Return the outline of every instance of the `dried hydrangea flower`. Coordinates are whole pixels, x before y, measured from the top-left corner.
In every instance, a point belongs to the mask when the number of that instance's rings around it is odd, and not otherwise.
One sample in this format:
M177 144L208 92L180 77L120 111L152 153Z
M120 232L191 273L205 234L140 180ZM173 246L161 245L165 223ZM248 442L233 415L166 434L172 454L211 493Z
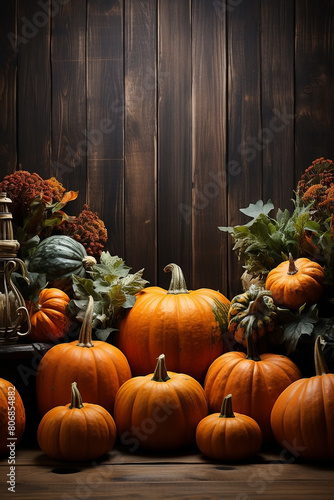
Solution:
M107 241L107 230L103 221L99 218L97 213L91 211L88 205L84 205L81 213L71 221L64 220L57 228L60 233L70 236L84 245L87 254L98 258L101 254Z

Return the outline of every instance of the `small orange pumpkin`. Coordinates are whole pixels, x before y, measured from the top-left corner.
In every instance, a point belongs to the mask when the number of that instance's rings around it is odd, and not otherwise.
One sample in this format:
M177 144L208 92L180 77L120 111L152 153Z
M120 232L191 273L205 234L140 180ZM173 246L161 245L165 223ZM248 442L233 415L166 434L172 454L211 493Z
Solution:
M20 395L16 388L7 380L0 378L0 454L9 453L10 449L8 446L11 442L14 443L14 448L19 443L24 433L26 422L26 417L24 405Z
M39 294L38 301L26 301L27 309L28 309L31 322L31 331L28 338L34 342L41 342L56 341L64 337L70 328L71 322L70 318L66 315L66 308L70 300L67 294L62 290L55 288L45 288Z
M157 451L175 449L194 443L197 424L207 415L208 411L206 396L200 383L188 375L180 373L166 372L165 357L162 353L158 358L155 373L144 376L138 376L129 380L122 385L116 395L114 409L114 417L122 444L131 446L131 452L140 446L144 448Z
M81 388L82 397L84 401L101 405L112 414L115 395L119 387L132 376L130 367L124 354L116 347L103 341L92 341L92 319L94 302L92 296L90 296L84 320L80 332L78 341L58 344L49 349L39 363L36 379L36 392L39 411L42 416L53 407L67 404L68 398L66 389L75 379Z
M301 377L301 373L297 365L286 356L268 353L264 353L259 356L252 336L247 339L247 354L243 352L233 351L223 354L214 361L209 368L204 383L204 389L207 396L210 413L220 411L221 402L228 394L232 393L235 399L234 405L237 412L254 418L260 426L265 441L273 440L273 436L270 423L270 416L272 408L279 394L290 384Z
M282 446L294 451L295 455L304 459L315 460L334 460L334 373L329 373L320 345L321 337L318 336L315 343L315 362L316 376L297 380L283 391L275 403L271 415L271 426L276 439Z
M86 461L96 459L110 451L114 446L117 435L116 425L111 415L102 407L95 404L83 403L76 382L71 383L72 394L71 402L65 406L59 406L52 409L44 415L38 427L37 434L38 443L43 452L50 457L57 460L78 461Z
M265 284L265 288L271 291L273 299L278 306L285 307L291 309L297 309L304 304L309 305L317 303L321 298L324 292L323 283L325 276L324 269L317 263L305 258L300 258L295 261L290 253L289 260L283 262L269 272Z
M224 336L227 332L227 318L230 302L226 297L217 291L203 288L198 290L188 291L182 271L176 264L169 264L163 271L172 273L170 286L168 291L158 287L148 287L137 294L135 303L119 326L119 332L115 336L115 343L125 354L130 364L133 375L145 375L154 371L156 360L160 353L164 352L170 366L171 371L186 373L202 383L207 370L212 361L218 356L227 350L224 340Z
M238 413L234 413L232 407L232 395L230 394L224 398L220 413L214 413L207 416L199 422L196 431L196 442L198 447L203 454L211 459L232 461L243 460L252 456L259 452L263 439L261 430L257 422L249 416Z

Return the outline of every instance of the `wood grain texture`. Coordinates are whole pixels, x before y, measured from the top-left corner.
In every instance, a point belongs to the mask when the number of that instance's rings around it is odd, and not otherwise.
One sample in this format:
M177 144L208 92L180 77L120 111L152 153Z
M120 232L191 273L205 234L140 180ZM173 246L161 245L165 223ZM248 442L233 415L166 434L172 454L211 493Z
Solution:
M170 277L162 272L165 265L173 261L182 267L189 288L208 287L218 289L231 298L241 291L240 277L243 270L234 253L230 236L217 230L219 226L240 224L249 220L239 210L260 199L272 199L276 208L292 208L293 190L302 172L318 156L334 159L333 129L334 125L334 4L332 0L207 0L84 0L32 2L27 0L14 0L1 3L0 88L0 165L2 176L19 168L39 173L45 179L55 174L67 189L79 190L79 199L66 207L71 215L78 215L86 201L105 223L110 237L106 249L123 258L135 270L145 267L145 276L151 284L168 287ZM12 45L7 32L17 37L17 47Z
M194 449L165 454L137 454L126 455L116 447L105 457L92 463L73 463L57 462L47 457L38 449L18 449L16 463L16 483L15 498L22 500L39 498L43 500L60 499L67 500L81 498L103 499L112 497L122 499L134 497L140 499L156 498L167 499L207 499L224 497L228 500L258 498L265 500L288 498L292 500L306 499L311 500L318 498L331 500L334 486L331 464L300 463L290 459L284 450L264 451L246 463L227 463L208 460ZM8 469L7 459L1 459L0 464L0 473L5 474ZM5 489L1 483L0 490L2 498L10 498Z
M169 286L169 277L163 274L163 268L170 263L176 263L182 268L189 287L192 287L192 236L191 225L185 221L181 211L182 205L191 206L192 202L191 129L191 17L190 1L185 0L172 0L167 2L163 0L158 0L158 116L157 120L158 132L158 198L157 202L158 216L158 280L164 287Z
M87 134L91 134L92 140L87 143L87 179L88 183L87 198L91 210L95 211L104 222L108 232L108 243L106 249L115 255L124 256L124 119L124 100L123 47L123 3L119 0L88 0L87 5L88 24L87 41Z
M219 16L212 2L211 7L199 0L193 0L192 5L192 69L193 77L192 122L193 201L186 216L192 222L193 238L193 288L212 288L227 293L227 236L218 230L218 225L227 225L227 190L226 157L227 138L226 123L226 22L225 11Z
M262 125L261 118L261 96L260 77L261 73L260 58L260 32L259 28L260 8L260 1L245 0L227 11L228 33L228 128L229 132L228 141L228 152L227 171L229 175L228 192L228 225L232 226L249 221L239 210L262 198L262 152L259 137ZM229 291L232 296L240 292L240 285L238 281L243 271L231 249L232 245L229 239L228 265L229 273Z
M16 26L16 1L11 2L2 2L0 9L0 45L1 49L0 80L0 156L1 174L4 176L15 171L17 161L16 126L16 81L17 77Z
M86 10L80 0L72 0L64 5L59 5L59 10L55 10L52 19L51 46L52 110L52 165L53 175L69 190L79 191L78 198L68 206L67 211L72 214L78 214L86 201L87 155L86 98Z
M275 207L275 212L270 215L276 214L277 208L292 208L291 198L295 187L294 164L294 26L294 4L289 0L280 0L275 2L262 2L261 7L261 87L262 133L259 138L259 143L263 149L263 178L262 183L263 201L267 202L271 198Z
M37 5L29 0L18 0L17 25L18 35L24 40L18 46L18 84L17 88L18 118L17 126L18 148L18 161L22 169L31 172L36 172L45 178L51 177L52 173L51 164L51 81L50 58L50 32L51 28L48 14Z
M296 161L295 165L297 180L305 169L317 158L324 156L332 159L334 155L334 147L332 130L334 126L334 94L333 89L334 81L334 3L329 0L296 0L296 43L295 58L296 92L295 100L296 114Z
M153 285L157 283L157 213L156 209L157 197L157 151L156 144L157 138L156 129L157 89L156 45L157 29L157 8L155 0L127 0L125 4L125 126L124 134L125 144L125 260L134 270L145 269L144 277Z

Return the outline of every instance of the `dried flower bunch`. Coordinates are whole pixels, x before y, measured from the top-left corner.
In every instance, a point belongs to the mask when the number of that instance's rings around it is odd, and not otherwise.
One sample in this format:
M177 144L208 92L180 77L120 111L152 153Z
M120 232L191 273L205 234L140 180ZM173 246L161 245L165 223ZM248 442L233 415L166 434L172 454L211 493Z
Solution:
M14 217L16 219L25 217L27 212L31 211L31 206L33 202L40 199L45 206L61 200L62 196L65 191L65 189L54 177L44 181L38 174L20 170L6 176L0 184L0 187L2 191L6 192L12 201L11 209Z
M107 230L103 221L99 218L97 213L91 211L88 205L84 205L81 213L71 221L65 220L58 226L60 233L71 237L80 242L85 246L87 254L93 256L100 256L107 241Z
M333 215L334 211L334 163L332 160L321 157L321 158L314 160L310 166L305 170L298 183L297 188L297 193L306 205L312 203L312 208L314 211L314 219L326 220L329 217Z
M4 191L12 201L11 210L13 217L13 224L15 237L21 244L20 252L23 259L27 256L31 247L36 245L40 241L53 234L64 234L72 237L84 245L89 256L100 257L107 239L107 231L103 222L99 218L97 213L91 212L88 206L84 205L82 212L77 217L68 215L62 210L68 202L77 199L78 192L68 191L55 177L45 180L36 173L31 173L27 171L20 170L6 176L0 183L0 190Z

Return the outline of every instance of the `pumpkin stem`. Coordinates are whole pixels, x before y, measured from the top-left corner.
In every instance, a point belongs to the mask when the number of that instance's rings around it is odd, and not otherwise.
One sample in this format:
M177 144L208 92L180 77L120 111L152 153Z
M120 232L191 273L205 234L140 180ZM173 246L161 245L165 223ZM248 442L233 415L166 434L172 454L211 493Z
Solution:
M247 310L247 315L250 314L254 314L258 312L262 313L263 314L267 313L270 309L264 300L264 297L272 297L272 292L268 290L262 290L260 291L259 291L256 297L253 301L251 301Z
M156 359L158 359L156 367L153 376L151 380L158 382L164 382L170 379L170 378L167 372L165 361L165 356L166 355L162 354Z
M222 404L221 411L219 418L234 418L235 416L234 412L233 414L232 403L232 394L228 394L224 399Z
M296 266L293 258L291 253L289 253L289 265L287 274L289 275L293 275L297 273L298 272L298 268Z
M177 265L173 263L171 263L164 268L164 272L172 272L172 275L170 285L167 294L189 294L183 274L181 268Z
M97 263L96 259L92 256L88 256L88 255L82 259L82 262L83 266L86 270L92 267L97 264Z
M83 408L82 398L80 393L77 387L77 383L75 382L74 381L71 385L71 402L69 408L72 409L74 408L79 409Z
M248 335L246 332L247 353L246 359L249 359L255 361L261 361L261 358L258 353L252 334ZM255 316L249 321L247 326L252 330L254 321L255 321L256 317Z
M78 342L76 345L82 347L87 347L89 348L94 346L92 339L92 322L94 302L93 298L90 294L88 304L82 325L80 331Z
M328 367L326 363L325 359L323 355L323 352L320 346L322 338L321 335L318 335L315 342L314 357L316 376L327 374L329 373Z

